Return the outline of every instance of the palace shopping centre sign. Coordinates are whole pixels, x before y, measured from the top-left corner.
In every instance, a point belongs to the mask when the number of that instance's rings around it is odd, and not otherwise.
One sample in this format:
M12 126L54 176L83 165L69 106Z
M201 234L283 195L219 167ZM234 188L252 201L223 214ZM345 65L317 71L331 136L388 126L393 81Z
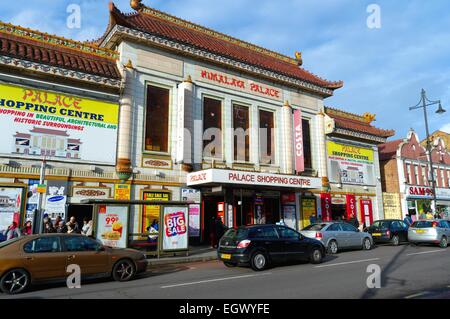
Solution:
M228 170L211 169L192 173L187 176L187 186L198 186L208 184L224 184L247 185L261 186L278 187L293 188L306 189L321 188L322 182L320 178L314 178L301 176L272 174L238 171Z

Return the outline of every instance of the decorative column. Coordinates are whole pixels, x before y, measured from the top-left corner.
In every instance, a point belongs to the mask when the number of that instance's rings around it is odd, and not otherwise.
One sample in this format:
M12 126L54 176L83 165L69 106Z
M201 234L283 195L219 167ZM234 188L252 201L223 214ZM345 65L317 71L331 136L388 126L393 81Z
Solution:
M193 147L192 139L194 132L194 120L193 116L194 110L194 84L192 81L191 76L188 76L178 87L177 123L176 133L177 135L177 141L176 162L182 164L184 171L192 171L193 160L192 151L193 153L192 145Z
M118 178L124 181L128 180L132 175L131 153L132 135L132 96L133 92L132 77L134 74L134 70L130 61L124 68L123 73L124 90L120 102L120 109L119 122L118 137L117 158L116 171Z
M294 174L293 157L294 139L293 141L294 136L293 123L293 112L291 107L288 101L286 101L282 108L282 134L284 149L282 153L284 166L283 172L290 175Z

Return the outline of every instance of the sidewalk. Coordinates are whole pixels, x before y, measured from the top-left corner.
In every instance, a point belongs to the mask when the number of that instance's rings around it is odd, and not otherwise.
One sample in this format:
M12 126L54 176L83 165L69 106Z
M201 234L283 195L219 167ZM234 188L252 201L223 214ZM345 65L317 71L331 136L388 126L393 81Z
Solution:
M209 247L199 246L201 247L191 246L189 251L189 255L187 256L166 257L160 258L152 258L148 259L148 267L156 266L173 264L177 264L197 262L204 262L213 260L217 260L217 250Z

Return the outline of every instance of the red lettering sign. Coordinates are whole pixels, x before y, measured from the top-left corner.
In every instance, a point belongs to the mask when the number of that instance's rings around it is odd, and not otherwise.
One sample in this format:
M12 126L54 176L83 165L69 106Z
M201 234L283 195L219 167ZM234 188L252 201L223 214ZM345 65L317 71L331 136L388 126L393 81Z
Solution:
M331 203L331 194L327 193L323 193L321 195L320 193L321 200L322 221L330 221L332 220Z
M295 110L294 113L294 138L295 166L295 170L299 173L304 171L304 155L303 142L302 119L302 115L301 110Z

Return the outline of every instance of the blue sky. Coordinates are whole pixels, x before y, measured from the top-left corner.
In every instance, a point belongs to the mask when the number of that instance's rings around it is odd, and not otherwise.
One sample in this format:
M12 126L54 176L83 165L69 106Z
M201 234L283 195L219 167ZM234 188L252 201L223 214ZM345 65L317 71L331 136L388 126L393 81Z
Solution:
M423 115L419 110L411 112L407 109L419 102L421 88L426 89L430 99L441 99L448 112L442 116L436 115L434 106L429 111L430 131L441 129L450 131L450 2L446 0L370 0L285 0L281 1L269 0L252 1L248 0L144 0L144 4L290 56L297 50L303 51L304 67L322 77L332 80L344 80L345 87L336 91L335 96L326 100L326 105L337 107L356 113L372 112L377 114L376 126L397 131L396 138L403 138L412 126L422 139L424 133ZM0 6L0 20L79 40L95 39L104 32L108 22L108 0L16 0L11 2L1 1ZM67 16L66 9L69 4L78 4L81 8L81 29L68 29L66 25ZM369 15L366 8L373 2L381 7L381 29L369 29L366 22ZM116 5L123 11L130 12L129 0L115 0Z

